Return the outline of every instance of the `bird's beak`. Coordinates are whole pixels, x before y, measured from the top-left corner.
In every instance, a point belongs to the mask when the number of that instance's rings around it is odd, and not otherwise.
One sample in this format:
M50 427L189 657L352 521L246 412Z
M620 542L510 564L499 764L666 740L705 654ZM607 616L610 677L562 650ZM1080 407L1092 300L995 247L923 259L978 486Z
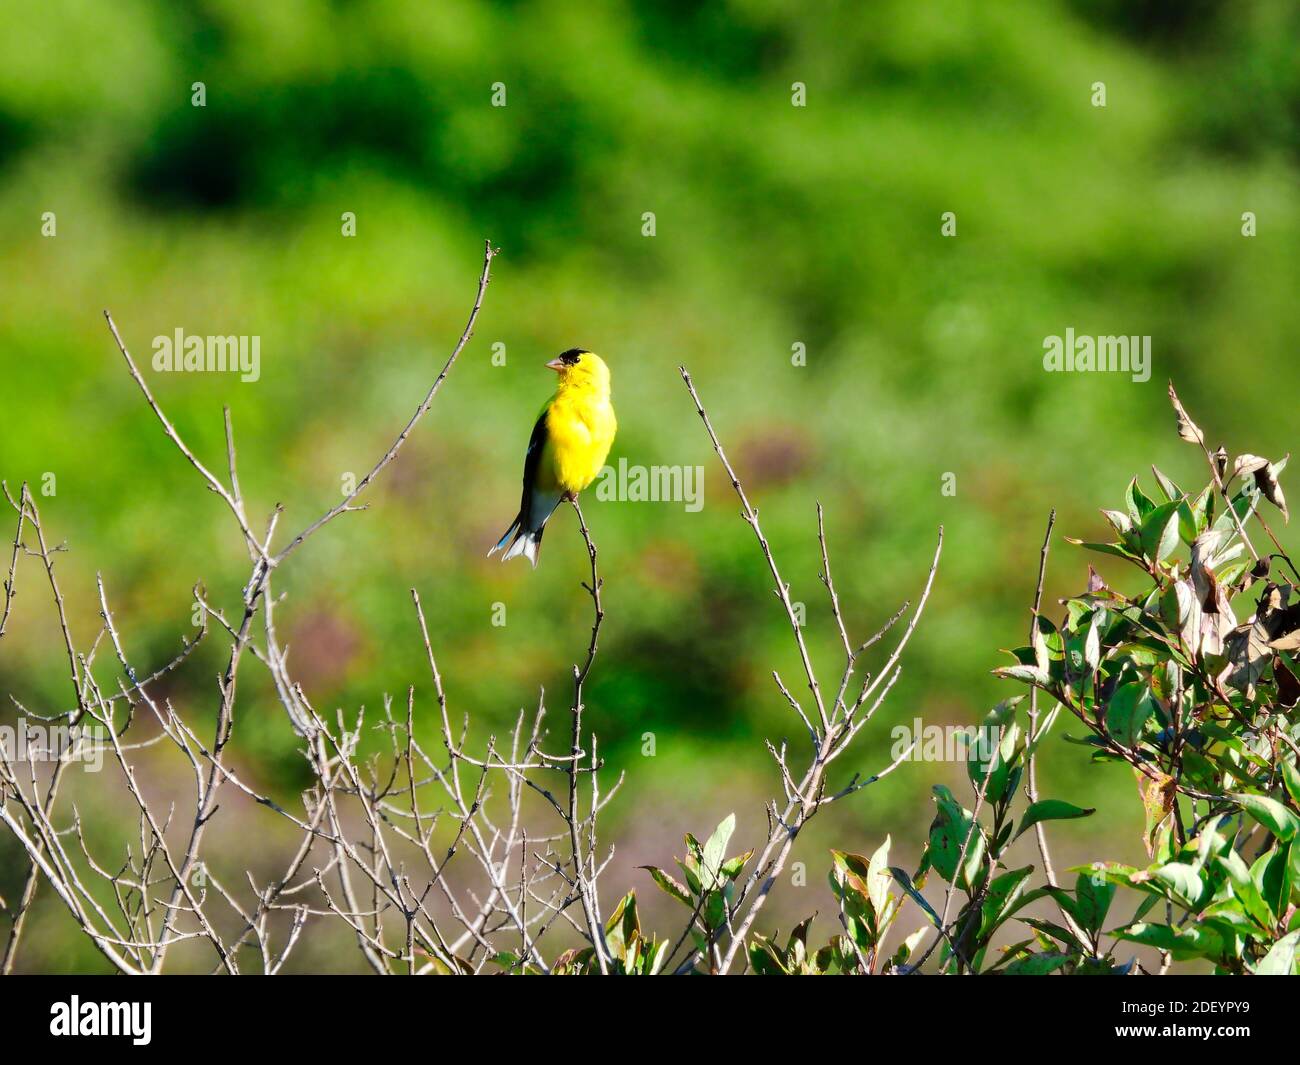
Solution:
M561 372L565 368L565 364L558 358L556 358L544 364L549 368L557 372Z

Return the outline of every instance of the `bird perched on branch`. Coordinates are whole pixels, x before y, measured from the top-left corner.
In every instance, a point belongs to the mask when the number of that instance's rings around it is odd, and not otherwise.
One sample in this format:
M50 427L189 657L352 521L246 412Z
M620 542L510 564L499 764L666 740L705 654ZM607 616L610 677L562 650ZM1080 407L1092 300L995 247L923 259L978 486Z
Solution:
M544 526L561 502L573 499L594 480L603 466L618 428L610 397L610 371L602 359L592 352L573 348L546 364L560 375L555 395L545 404L531 434L524 465L522 499L519 514L499 542L488 552L489 556L504 548L503 561L522 555L536 567Z

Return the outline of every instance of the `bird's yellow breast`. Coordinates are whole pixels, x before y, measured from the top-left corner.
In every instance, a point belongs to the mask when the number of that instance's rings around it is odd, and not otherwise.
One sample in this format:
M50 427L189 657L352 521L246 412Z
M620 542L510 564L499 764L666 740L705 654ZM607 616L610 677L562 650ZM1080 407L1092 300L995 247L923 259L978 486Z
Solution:
M615 436L617 425L612 405L607 395L602 396L589 389L561 389L551 404L547 414L547 445L543 460L543 476L563 492L579 493L594 480L603 466Z

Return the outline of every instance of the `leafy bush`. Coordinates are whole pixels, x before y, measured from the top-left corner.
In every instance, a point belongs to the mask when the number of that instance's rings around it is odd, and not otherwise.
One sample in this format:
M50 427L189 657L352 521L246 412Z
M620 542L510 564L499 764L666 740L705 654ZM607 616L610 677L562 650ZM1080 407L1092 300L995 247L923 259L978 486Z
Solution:
M1148 496L1135 476L1125 492L1123 508L1102 512L1117 536L1112 542L1069 541L1130 563L1142 578L1124 592L1110 585L1089 565L1086 591L1066 599L1059 625L1035 604L1030 643L1011 652L1017 662L995 672L1032 686L1027 725L1018 720L1025 696L1010 698L988 714L968 766L975 802L968 810L942 784L933 788L936 811L919 867L913 875L888 864L889 839L870 858L833 851L830 878L844 932L816 951L808 948L809 917L780 945L775 937L754 936L748 951L754 972L769 974L912 972L936 952L940 970L959 973L1127 973L1144 970L1128 945L1156 948L1166 972L1172 961L1207 960L1218 973L1290 974L1296 971L1300 929L1300 771L1297 767L1300 628L1300 575L1260 510L1265 503L1289 518L1279 478L1288 461L1211 451L1170 386L1180 436L1204 450L1211 480L1195 494L1186 492L1153 466L1156 498ZM1063 739L1090 749L1092 762L1130 765L1146 817L1144 840L1151 863L1143 869L1102 860L1076 869L1073 889L1060 885L1052 869L1043 824L1095 813L1059 799L1037 799L1032 758L1065 709L1088 733ZM889 952L885 940L906 899L936 931L929 949L914 959L925 925ZM1009 846L1030 830L1038 836L1046 882L1031 888L1035 866L1007 867ZM656 869L656 883L699 912L699 887L684 891ZM1113 918L1119 888L1138 894L1136 913L1126 922ZM932 872L945 886L941 912L920 892ZM1014 919L1029 936L994 950L994 938ZM1031 903L1054 902L1062 922L1025 914ZM713 901L703 926L706 931L722 920L721 902ZM1254 525L1275 549L1261 553L1250 534ZM1056 703L1040 719L1036 704L1039 693ZM965 899L950 921L955 894Z
M1300 600L1293 582L1300 577L1260 510L1265 503L1289 518L1279 476L1287 463L1244 453L1231 460L1222 447L1214 454L1170 387L1180 434L1204 450L1211 481L1189 494L1153 467L1157 498L1148 497L1134 477L1125 494L1123 509L1103 511L1117 538L1083 547L1127 560L1143 577L1129 595L1112 588L1090 568L1087 591L1069 600L1059 629L1045 615L1036 616L1032 646L1014 651L1018 664L1001 670L1053 697L1085 726L1094 762L1126 762L1133 770L1146 814L1145 842L1152 864L1143 870L1108 862L1092 866L1092 878L1145 895L1134 921L1114 931L1118 939L1156 947L1176 959L1206 959L1222 972L1291 972L1300 929L1295 904L1300 894L1300 773L1296 770ZM1261 531L1276 550L1260 553L1249 527Z

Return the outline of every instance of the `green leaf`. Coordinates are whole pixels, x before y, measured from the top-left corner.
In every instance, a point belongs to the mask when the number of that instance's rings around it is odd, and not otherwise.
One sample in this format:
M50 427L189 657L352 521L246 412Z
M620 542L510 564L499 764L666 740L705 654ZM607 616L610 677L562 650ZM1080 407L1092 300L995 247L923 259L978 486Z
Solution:
M1050 684L1050 676L1044 671L1039 669L1035 666L1023 665L1000 667L993 671L995 675L1009 679L1014 679L1044 687Z
M1122 543L1129 543L1133 541L1134 523L1132 518L1125 512L1106 509L1102 509L1101 513L1120 536Z
M1268 941L1272 938L1269 933L1259 928L1243 911L1237 900L1227 899L1216 903L1212 903L1200 912L1199 919L1203 926L1214 928L1230 940L1236 937L1241 937L1257 941Z
M693 895L698 896L702 891L702 887L698 874L690 861L677 860L677 864L684 874L689 890Z
M723 862L720 871L724 879L734 881L747 863L754 853L752 849L743 854L735 856Z
M1034 867L1030 865L1007 872L993 880L986 894L982 909L980 939L985 940L998 927L1018 898L1023 893L1025 884Z
M1157 561L1162 560L1172 552L1179 542L1178 529L1178 502L1170 501L1155 507L1144 519L1141 531L1141 543L1144 554L1149 558Z
M908 961L927 931L923 925L905 938L893 955L890 963L892 967L898 968Z
M1215 930L1201 926L1191 926L1178 930L1165 925L1136 923L1124 929L1116 930L1113 934L1119 939L1143 944L1172 953L1176 960L1186 960L1199 957L1217 958L1224 949L1223 937Z
M1261 895L1248 866L1236 850L1230 848L1216 859L1216 867L1225 874L1231 882L1233 895L1245 911L1261 928L1268 928L1273 922L1273 917L1268 905Z
M1180 904L1194 911L1198 909L1205 892L1205 884L1200 874L1187 863L1170 862L1156 868L1151 874L1152 879L1167 889L1169 895Z
M1090 873L1081 873L1077 876L1075 896L1076 902L1074 917L1088 930L1094 932L1100 931L1116 892L1116 886L1103 878Z
M1287 908L1290 892L1289 855L1290 848L1285 845L1278 845L1269 850L1257 860L1251 868L1251 877L1261 896L1274 915L1280 918Z
M1082 808L1061 800L1048 799L1032 803L1027 809L1013 838L1017 838L1036 823L1044 821L1083 818L1095 812L1095 808Z
M1085 666L1090 673L1098 668L1101 658L1100 641L1102 620L1105 615L1104 611L1099 610L1094 612L1090 621L1084 643L1083 656Z
M726 903L722 893L716 890L709 890L705 896L705 901L701 913L702 920L709 929L716 929L720 927L726 918Z
M904 891L928 916L936 929L942 929L942 924L939 916L915 886L906 871L898 867L890 867L890 872L894 879Z
M969 884L984 857L986 841L982 827L973 819L973 815L957 803L946 786L937 785L933 788L938 808L937 815L931 825L927 850L932 866L945 880L960 886ZM965 847L965 863L960 871L957 867Z
M671 939L665 939L653 947L649 957L649 964L645 967L649 975L655 975L659 973L667 959L671 943Z
M1185 536L1189 544L1195 540L1196 536L1205 531L1213 512L1214 490L1213 484L1209 484L1191 504L1191 524L1189 529L1190 535Z
M891 896L889 886L891 879L888 862L891 840L888 834L882 845L874 852L869 861L866 882L869 897L876 914L880 916L885 915Z
M639 936L640 929L634 892L630 892L620 900L606 924L606 942L612 956L622 959L628 946Z
M1009 788L1013 788L1018 780L1020 759L1015 756L1021 733L1018 725L1011 721L1003 711L1005 704L1001 704L985 718L968 750L967 768L969 777L977 792L983 790L987 801L996 803L1002 800Z
M1297 955L1300 950L1300 929L1289 933L1275 943L1268 953L1253 969L1254 975L1297 975Z
M1145 568L1139 556L1118 544L1095 542L1089 542L1076 538L1066 536L1066 541L1074 545L1099 553L1106 554L1125 559Z
M1003 921L1017 913L1024 908L1044 898L1051 898L1065 910L1073 916L1076 908L1076 903L1072 895L1067 891L1058 887L1045 886L1028 891L1011 900L1002 916Z
M1282 761L1281 765L1284 782L1287 791L1296 805L1300 807L1300 770L1291 762Z
M1053 922L1042 919L1023 916L1020 920L1048 936L1075 950L1083 950L1082 945L1071 931Z
M703 847L701 862L702 869L701 880L706 886L712 886L716 881L721 870L726 848L735 829L735 816L732 812L717 827Z
M1046 975L1060 968L1074 960L1075 955L1051 952L1034 954L1011 963L1002 971L1009 975Z
M833 867L830 873L829 883L849 924L847 930L858 946L869 947L878 938L877 929L878 922L877 913L868 886L870 875L870 861L860 855L832 850Z
M1203 528L1204 519L1202 515L1199 521L1191 503L1184 499L1179 502L1177 510L1179 535L1183 542L1190 546Z
M1107 729L1116 740L1126 747L1134 747L1141 736L1143 727L1155 709L1149 686L1144 682L1131 682L1118 686L1107 705L1105 718Z
M677 899L690 908L694 909L694 902L686 887L661 869L651 866L641 866L640 868L647 870L657 885L667 894Z
M783 961L783 952L771 941L756 933L749 947L750 963L756 975L790 975Z
M1284 842L1289 841L1300 831L1300 817L1276 800L1265 796L1246 793L1231 793L1229 797L1240 804L1257 821Z
M1177 501L1181 499L1183 495L1181 489L1156 467L1153 464L1152 471L1162 492L1168 501Z
M1034 620L1031 636L1031 644L1035 653L1035 663L1040 671L1050 674L1050 664L1053 659L1060 660L1063 656L1063 644L1061 636L1047 617L1039 614Z
M1130 483L1126 491L1125 500L1129 514L1135 524L1141 526L1156 505L1141 491L1136 476Z
M1227 819L1227 815L1221 815L1210 820L1202 825L1199 835L1190 841L1196 845L1197 855L1193 866L1198 872L1202 871L1211 857L1226 849L1228 845L1227 837L1217 831L1218 825Z

